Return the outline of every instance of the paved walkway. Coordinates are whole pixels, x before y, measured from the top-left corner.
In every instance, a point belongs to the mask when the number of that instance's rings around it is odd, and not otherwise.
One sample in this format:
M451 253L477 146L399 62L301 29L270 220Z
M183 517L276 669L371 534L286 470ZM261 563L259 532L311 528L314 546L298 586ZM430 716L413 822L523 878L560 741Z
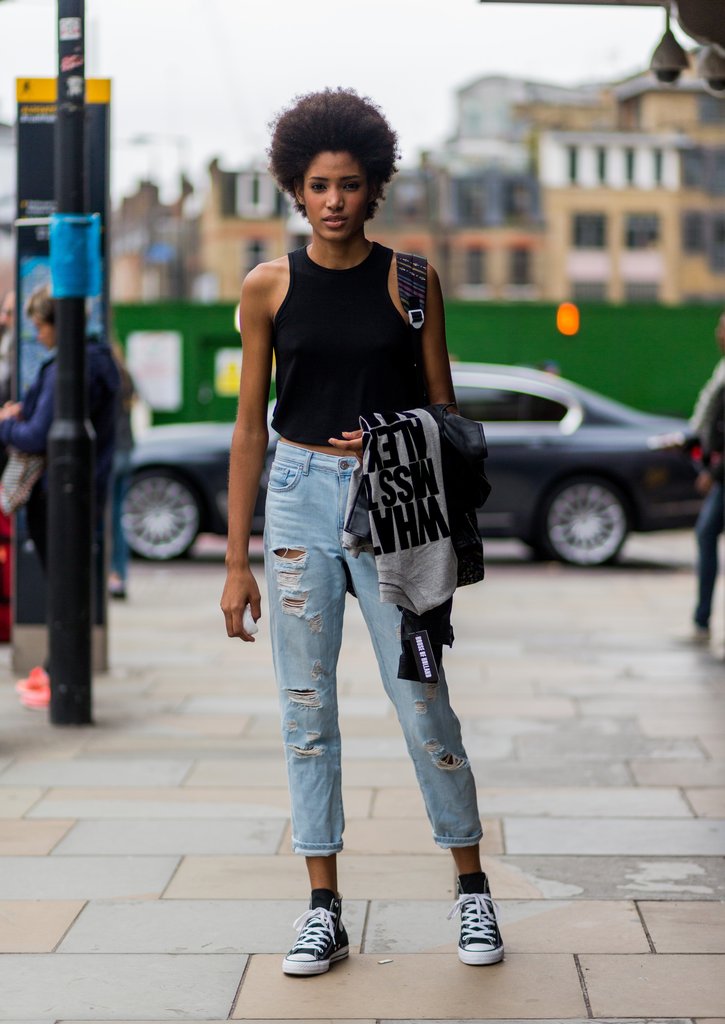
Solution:
M722 660L673 642L686 627L692 592L688 539L675 536L637 541L631 549L641 560L609 571L581 571L496 559L484 585L459 592L455 611L456 645L446 664L480 789L487 868L500 909L507 952L505 963L480 969L461 965L455 956L456 926L445 917L454 893L450 857L435 849L397 727L380 689L358 610L351 604L340 678L348 825L341 883L355 955L320 979L284 978L279 961L294 935L290 924L304 906L304 862L290 854L287 801L267 636L248 649L225 639L217 603L224 570L219 562L135 567L130 602L112 608L112 673L96 681L96 728L59 730L17 705L6 657L0 682L0 1021L84 1020L583 1020L587 1018L725 1019L725 676Z

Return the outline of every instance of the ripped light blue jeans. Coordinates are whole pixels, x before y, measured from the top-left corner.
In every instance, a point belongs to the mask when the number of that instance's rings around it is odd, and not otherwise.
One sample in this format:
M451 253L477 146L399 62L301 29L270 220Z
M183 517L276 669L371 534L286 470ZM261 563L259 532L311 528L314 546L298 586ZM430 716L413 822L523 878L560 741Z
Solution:
M341 644L347 569L368 628L386 693L395 706L416 773L437 844L444 848L473 846L482 836L473 776L462 742L459 721L450 706L444 672L436 685L397 678L400 614L395 605L380 603L374 557L365 553L354 559L342 546L342 530L354 457L336 457L280 443L271 471L266 503L265 558L274 664L280 693L282 730L285 745L292 810L292 842L295 853L322 857L341 851L344 819L341 789L341 741L338 720L336 665Z

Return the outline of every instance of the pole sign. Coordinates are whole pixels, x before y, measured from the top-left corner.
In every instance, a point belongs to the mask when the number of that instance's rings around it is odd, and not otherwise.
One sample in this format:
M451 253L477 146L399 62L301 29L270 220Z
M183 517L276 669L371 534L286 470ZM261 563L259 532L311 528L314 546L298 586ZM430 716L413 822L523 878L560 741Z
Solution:
M36 341L32 326L23 313L29 295L38 287L50 284L49 241L49 218L55 212L54 185L55 150L54 145L57 87L56 78L36 79L17 79L17 269L19 324L18 398L22 397L35 376L44 351ZM109 332L108 229L110 209L110 79L89 79L86 83L86 167L89 192L89 210L100 215L101 224L103 285L100 296L90 301L88 332L107 342Z
M55 137L57 82L55 78L21 78L16 81L17 115L17 241L16 250L17 314L17 398L21 400L35 377L45 351L36 340L34 328L24 311L28 300L35 288L51 285L49 234L51 216L56 213L55 190ZM88 190L88 210L99 215L101 238L101 293L88 301L87 332L108 343L110 320L109 290L110 156L110 112L111 82L106 79L86 79L85 173ZM15 626L46 624L46 605L43 575L27 536L22 510L16 518ZM96 593L95 621L102 624L105 616L105 595ZM75 29L72 18L64 19L59 30L72 40Z

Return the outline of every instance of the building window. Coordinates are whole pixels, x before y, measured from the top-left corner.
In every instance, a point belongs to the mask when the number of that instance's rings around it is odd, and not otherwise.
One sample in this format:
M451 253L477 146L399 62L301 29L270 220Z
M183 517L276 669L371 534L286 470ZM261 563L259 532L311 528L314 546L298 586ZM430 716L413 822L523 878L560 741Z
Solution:
M635 150L628 146L625 150L625 177L628 184L633 184L635 177Z
M698 111L700 124L721 124L725 123L725 107L720 98L705 94L698 95Z
M462 180L457 183L457 201L458 222L462 224L479 226L484 224L486 205L486 197L485 182L479 178L469 180Z
M503 196L504 217L507 222L521 223L535 217L535 199L534 184L530 181L526 181L518 179L509 179L504 181Z
M570 290L573 299L577 301L606 302L607 298L607 283L603 281L585 281L572 283Z
M653 159L654 179L657 185L661 185L663 180L663 151L659 148L653 149Z
M529 249L518 247L511 249L510 256L510 284L518 286L523 286L531 284L531 255Z
M589 248L600 249L606 247L607 242L606 235L607 219L604 214L575 214L573 218L573 226L572 239L574 248Z
M568 149L568 179L570 183L575 184L578 178L578 149L574 146L570 146Z
M266 247L264 241L258 239L254 239L247 242L245 247L246 253L246 259L247 273L259 264L264 261L265 257Z
M693 148L682 151L682 179L683 185L687 187L700 188L704 182L704 153L702 149L698 148Z
M626 217L625 244L627 249L645 249L653 247L659 241L659 217L655 214L631 214Z
M394 206L396 215L404 220L414 220L424 218L426 214L425 191L424 181L403 180L396 183L393 193Z
M725 214L716 214L712 217L711 226L710 257L710 266L713 271L718 272L725 271Z
M625 282L624 295L625 301L629 303L642 303L657 302L659 299L659 284L655 282Z
M682 243L683 251L689 253L700 253L704 252L706 247L705 230L705 215L699 211L690 211L683 214L682 222Z
M603 147L597 147L597 175L599 183L605 183L607 176L607 150Z
M711 151L710 168L710 180L709 184L711 192L716 195L721 195L725 194L725 150L721 149Z
M233 174L221 171L219 179L220 210L222 217L232 216L236 216L237 190L237 179Z
M486 283L485 262L485 251L480 248L470 248L466 250L466 283L470 285L482 285Z
M274 216L277 205L277 191L272 180L268 175L254 171L244 171L236 175L236 216L243 218L256 219Z

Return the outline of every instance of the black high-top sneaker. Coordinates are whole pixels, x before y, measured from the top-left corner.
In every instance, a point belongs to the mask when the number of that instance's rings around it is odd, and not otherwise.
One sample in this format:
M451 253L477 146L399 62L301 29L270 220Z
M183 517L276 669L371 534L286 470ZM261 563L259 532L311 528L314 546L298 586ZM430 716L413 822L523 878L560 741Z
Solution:
M458 951L459 958L464 964L475 965L495 964L504 958L504 946L497 922L495 905L491 895L487 877L483 872L460 876L458 882L458 898L448 914L448 920L459 912L461 917L461 929Z
M315 975L327 972L333 962L346 958L349 954L349 939L341 920L342 900L329 890L323 889L314 889L311 894L310 909L302 915L294 922L294 926L299 932L297 941L284 959L282 964L284 973L294 975Z

